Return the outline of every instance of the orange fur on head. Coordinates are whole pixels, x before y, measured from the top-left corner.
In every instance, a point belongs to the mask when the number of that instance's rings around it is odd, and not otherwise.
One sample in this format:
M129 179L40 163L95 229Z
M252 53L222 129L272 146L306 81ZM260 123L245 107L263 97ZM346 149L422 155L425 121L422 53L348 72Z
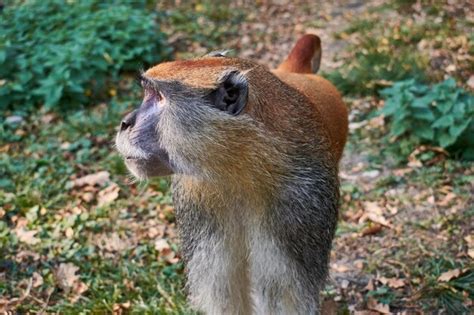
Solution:
M218 57L204 57L191 60L162 63L148 70L144 75L157 80L175 80L197 88L211 88L215 86L217 81L224 71L237 70L244 73L250 71L246 76L249 80L249 103L244 112L251 114L255 112L264 112L266 117L262 117L263 123L269 125L275 124L276 128L290 127L284 131L296 137L302 135L301 130L290 130L296 126L285 123L300 111L294 111L298 107L309 107L307 112L312 112L311 116L315 124L321 125L329 139L329 148L336 162L340 160L347 136L348 130L348 112L337 89L328 81L320 76L313 74L319 67L321 55L321 42L317 35L306 34L298 41L287 58L277 69L271 71L277 78L270 76L267 69L253 62L236 58ZM263 104L256 104L255 100L264 100ZM287 88L281 88L281 81ZM305 117L301 120L305 120L311 117ZM304 100L300 99L302 94Z

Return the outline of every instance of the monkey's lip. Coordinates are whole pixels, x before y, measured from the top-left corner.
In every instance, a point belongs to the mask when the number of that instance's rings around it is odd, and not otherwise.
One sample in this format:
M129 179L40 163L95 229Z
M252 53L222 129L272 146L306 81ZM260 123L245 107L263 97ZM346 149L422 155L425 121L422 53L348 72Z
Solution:
M156 176L165 176L174 174L173 168L165 151L160 151L158 154L145 158L143 156L127 155L123 156L126 165L132 173L136 176L140 178L144 178Z

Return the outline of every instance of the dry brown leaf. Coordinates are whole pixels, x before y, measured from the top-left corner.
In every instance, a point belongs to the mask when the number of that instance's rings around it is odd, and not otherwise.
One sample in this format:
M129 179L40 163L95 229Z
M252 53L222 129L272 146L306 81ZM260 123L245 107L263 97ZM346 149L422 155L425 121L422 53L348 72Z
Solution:
M61 263L55 272L55 276L56 282L60 288L61 288L67 292L69 292L74 286L76 281L79 281L79 276L75 274L79 269L78 267L71 263Z
M106 171L103 171L87 175L74 180L74 186L77 187L81 187L85 185L93 186L95 185L102 186L109 182L110 178L110 173Z
M80 281L76 281L72 290L72 294L69 298L69 301L73 303L77 302L84 292L85 293L88 289L89 288L84 282Z
M164 236L166 228L164 225L160 225L158 226L150 227L148 231L147 230L147 235L148 237L153 239L157 237L161 237L160 238Z
M349 268L347 265L335 263L332 263L331 265L331 269L337 272L343 273L348 271L352 268Z
M378 224L374 224L368 227L363 230L362 229L361 236L363 236L374 235L378 233L382 230L382 225Z
M451 202L451 201L457 197L457 195L451 192L449 192L441 201L437 203L438 205L439 206L444 207L448 206Z
M365 211L364 215L359 219L359 222L363 222L367 218L373 222L376 223L380 224L387 227L392 228L392 224L383 216L383 212L381 207L375 202L363 202L363 207Z
M155 251L156 249L159 253L160 252L166 249L170 249L170 247L168 243L165 239L160 239L156 241L155 242Z
M387 285L392 288L400 288L405 286L405 283L403 279L381 277L376 279L382 283L382 284Z
M119 194L120 188L116 183L113 183L107 187L99 192L98 195L98 205L99 207L110 203L118 198Z
M467 252L467 253L470 258L474 259L474 248L469 248Z
M32 276L32 284L33 288L36 288L40 286L44 283L43 278L39 273L35 272L34 272Z
M373 298L371 297L369 297L367 301L367 308L371 310L376 311L382 314L390 314L390 309L389 305L380 303Z
M40 242L40 239L36 238L35 235L39 232L35 230L31 230L29 231L23 228L21 228L15 230L15 233L20 241L27 244L32 245L34 245Z
M393 173L395 176L402 177L409 173L413 172L413 168L402 168L404 169L399 169L393 170Z
M375 117L369 120L368 122L368 126L372 129L376 128L380 128L384 126L384 116L382 115Z
M113 305L113 314L116 315L120 315L124 313L124 310L126 310L130 308L131 304L129 301L127 302L121 303L117 303Z
M109 235L103 235L97 239L97 244L100 248L109 252L121 252L127 249L130 245L126 240L121 239L119 235L117 233L113 233Z
M467 84L469 88L474 90L474 75L471 75L466 83Z
M453 269L445 272L441 274L438 278L438 281L445 282L447 282L451 280L460 276L462 272L461 269L456 268L458 269Z
M27 259L31 259L35 261L39 260L40 259L40 255L37 253L32 251L26 250L22 250L16 254L15 259L18 262L22 262Z
M94 196L94 194L90 192L86 192L80 195L81 199L85 201L86 202L91 202L93 200Z
M369 280L365 288L364 289L364 290L369 291L373 291L375 288L374 282L372 278L370 279Z
M57 118L57 115L53 113L50 113L43 115L41 118L42 123L47 124L51 123L51 122Z
M70 227L68 227L65 232L66 237L70 239L71 238L72 238L74 234L74 230Z
M164 258L166 261L172 264L177 263L179 260L175 253L171 248L168 242L164 239L160 239L156 241L155 242L155 249L160 253L160 257Z
M474 237L472 235L468 235L464 237L464 239L469 247L472 247L470 246L474 245Z

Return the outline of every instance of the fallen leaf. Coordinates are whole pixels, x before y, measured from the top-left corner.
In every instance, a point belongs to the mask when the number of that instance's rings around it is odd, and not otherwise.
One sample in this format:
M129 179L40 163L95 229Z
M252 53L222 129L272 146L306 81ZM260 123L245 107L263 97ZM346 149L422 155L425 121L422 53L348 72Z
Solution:
M382 284L387 285L392 288L400 288L405 286L405 283L403 279L381 277L376 279L382 283Z
M97 239L97 244L100 248L109 252L121 252L127 249L130 245L126 240L121 239L119 235L117 233L113 233L109 235L103 235Z
M441 274L438 278L438 281L445 282L447 282L451 280L460 276L462 272L461 270L457 268L458 269L453 269L445 272Z
M334 263L332 264L331 265L331 269L332 269L337 272L343 273L349 271L350 269L347 265Z
M438 205L439 206L444 207L448 206L451 202L451 201L457 197L455 193L449 192L441 201L437 203Z
M76 281L72 290L72 294L69 298L69 301L73 303L77 302L84 292L85 293L88 289L89 288L84 282L80 281Z
M464 239L469 247L471 247L471 245L474 245L474 237L472 235L468 235L464 237Z
M34 245L40 242L40 239L36 238L35 235L39 232L35 230L31 230L29 231L23 228L19 228L21 229L16 229L15 232L19 240L24 243L31 245Z
M110 178L110 173L106 171L102 171L97 173L87 175L74 180L74 186L77 187L81 187L85 185L93 186L95 185L102 186L109 182Z
M474 75L471 75L466 83L467 84L469 88L474 89Z
M71 263L61 263L58 268L55 272L55 276L56 282L60 288L61 288L67 292L69 292L73 287L76 281L79 281L79 276L75 274L79 269L78 267Z
M372 278L370 279L369 280L365 288L363 288L367 291L373 291L375 288L374 282Z
M74 234L74 230L70 227L68 227L65 232L66 237L70 239L71 238L72 238Z
M81 199L85 201L86 202L91 202L93 200L94 196L94 194L90 192L86 192L80 195Z
M152 227L151 226L147 232L147 236L150 238L162 237L164 236L166 227L164 225L160 225L158 226Z
M52 113L48 113L48 114L43 115L41 118L42 123L44 124L48 124L50 123L58 117L56 115Z
M382 314L390 314L390 310L389 305L380 303L373 298L371 297L369 297L367 301L367 308L371 310L376 311Z
M381 207L375 202L363 202L363 207L365 211L364 215L359 219L359 222L362 222L367 218L373 222L378 223L382 225L387 227L392 228L392 226L390 222L383 216L383 212Z
M163 251L165 249L170 249L170 247L168 243L165 239L160 239L156 241L155 242L155 250L157 250L159 252Z
M99 191L98 196L98 205L99 207L110 203L118 198L119 194L120 188L116 183L113 183L101 191Z
M407 174L413 172L413 168L402 168L404 169L399 169L393 170L393 173L395 176L402 177Z
M382 225L378 224L374 224L368 227L363 230L362 229L361 235L363 236L374 235L378 233L382 230Z
M39 260L40 259L40 255L38 253L31 251L25 250L21 250L23 251L18 252L16 256L15 255L15 260L18 262L22 262L28 258L30 258L35 261Z
M32 284L33 288L36 288L40 286L44 283L43 278L39 273L35 272L34 272L32 276Z

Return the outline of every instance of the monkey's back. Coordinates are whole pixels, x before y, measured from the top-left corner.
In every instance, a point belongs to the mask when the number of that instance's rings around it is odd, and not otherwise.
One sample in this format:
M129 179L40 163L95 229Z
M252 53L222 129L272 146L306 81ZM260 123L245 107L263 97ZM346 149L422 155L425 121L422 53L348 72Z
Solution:
M271 71L282 81L295 89L301 93L310 101L308 105L313 106L315 110L322 115L321 119L326 126L331 140L331 144L332 152L338 161L340 160L346 140L348 131L348 112L340 94L331 82L318 75L310 74L293 73L280 70Z

